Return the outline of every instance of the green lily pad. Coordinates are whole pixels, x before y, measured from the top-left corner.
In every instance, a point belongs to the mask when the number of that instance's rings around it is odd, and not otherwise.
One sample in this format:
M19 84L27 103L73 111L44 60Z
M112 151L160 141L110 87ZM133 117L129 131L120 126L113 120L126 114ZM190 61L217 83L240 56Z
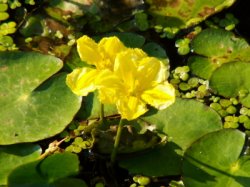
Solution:
M149 176L155 176L157 177L173 175L178 175L181 173L182 153L183 155L181 148L172 142L170 142L162 146L158 146L154 148L144 151L141 153L137 153L135 157L130 156L129 158L123 159L119 161L119 165L124 168L128 169L130 173L135 174L139 174Z
M191 47L193 51L196 55L189 58L188 63L191 69L192 73L203 78L208 79L210 78L215 69L226 63L234 61L239 61L243 60L246 61L250 61L249 52L250 52L250 48L247 42L242 38L237 37L231 32L220 29L209 28L211 29L205 29L194 38L191 43Z
M40 160L19 166L14 170L11 173L8 178L8 187L17 187L21 186L32 187L36 186L43 187L50 187L54 186L54 183L58 184L56 186L62 186L59 181L62 180L64 181L69 177L77 175L79 171L79 161L77 155L70 153L58 153L48 157L43 160Z
M197 141L185 152L183 166L183 180L186 187L244 187L249 186L250 182L250 156L242 156L241 154L245 140L245 134L237 130L231 129L225 129L219 131L208 134L203 137Z
M74 95L66 85L65 82L66 74L62 73L57 75L50 79L47 79L62 67L62 62L57 58L51 56L30 52L8 52L4 53L0 53L0 97L0 117L0 144L11 144L25 142L32 142L51 137L61 132L69 123L73 118L75 114L78 110L81 104L81 98Z
M222 128L222 124L220 116L216 112L205 105L197 101L177 98L175 103L171 105L171 106L164 110L158 111L154 114L153 112L149 113L144 117L142 119L151 124L155 124L157 130L164 133L168 135L168 141L174 142L176 144L184 150L190 146L194 141L206 134L220 129Z
M161 147L156 147L148 151L148 152L129 157L121 161L120 164L123 167L127 169L132 173L142 174L152 176L157 176L176 175L181 174L182 155L183 155L185 150L195 141L206 134L215 131L222 129L222 123L220 117L216 112L205 105L199 102L192 100L187 100L178 98L175 103L166 109L161 111L153 110L141 119L150 124L154 124L157 131L166 134L168 137L168 143Z
M164 48L162 48L159 44L152 42L148 42L150 43L146 43L143 47L142 49L150 56L153 56L159 58L168 58L166 52Z
M188 60L188 64L193 74L194 74L199 77L201 77L205 79L209 79L211 76L213 72L218 66L218 65L213 63L212 60L206 57L198 56L191 56Z
M250 63L246 62L232 62L227 64L226 64L217 69L213 74L210 80L210 85L212 89L220 95L227 97L239 97L239 101L246 107L250 107L250 94L249 96L250 88L250 81L249 77L250 71Z
M227 7L231 6L235 1L236 0L212 0L214 1L206 0L201 1L187 0L146 0L146 1L150 6L149 11L153 16L155 20L156 24L162 25L165 27L169 27L186 28L190 26L198 23L206 19L207 17L216 13Z
M1 167L0 172L0 186L3 185L7 185L7 180L8 176L12 170L21 165L30 162L37 160L40 155L41 151L40 146L36 145L28 144L22 144L20 145L0 146L0 163Z

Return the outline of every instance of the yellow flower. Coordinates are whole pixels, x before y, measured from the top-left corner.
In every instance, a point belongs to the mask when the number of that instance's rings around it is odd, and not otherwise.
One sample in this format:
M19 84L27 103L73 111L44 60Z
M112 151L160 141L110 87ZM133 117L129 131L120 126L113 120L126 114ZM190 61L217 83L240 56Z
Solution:
M93 65L99 70L108 69L112 70L113 69L114 61L116 57L117 54L122 51L127 49L121 41L116 37L115 36L111 37L105 37L101 39L99 43L97 43L92 39L85 35L84 36L78 39L77 42L77 50L81 59L82 60L91 65Z
M100 75L97 80L96 84L99 90L100 99L102 103L115 103L117 107L118 111L123 119L132 120L137 118L143 114L148 110L146 105L148 104L158 109L164 109L170 105L175 101L175 90L173 86L167 82L166 78L167 76L167 69L162 61L156 58L152 57L148 57L142 50L138 49L128 49L125 51L119 53L116 57L114 67L114 71L107 70Z
M127 49L120 40L116 37L106 37L102 39L97 43L86 35L85 35L77 40L77 48L80 58L87 63L96 67L91 68L87 68L87 67L75 69L72 73L68 74L66 81L67 84L76 95L82 96L86 96L90 92L95 91L96 87L95 81L102 72L107 69L113 71L114 66L114 62L117 54L122 51Z
M122 119L133 120L144 114L147 110L147 104L148 104L158 109L164 109L170 105L175 101L175 90L173 86L167 82L168 73L168 69L164 62L154 57L148 57L148 55L140 49L137 48L133 49L125 47L120 40L116 37L103 38L99 43L94 42L91 38L84 36L77 40L77 49L81 59L87 63L93 66L93 68L80 68L76 69L66 77L66 83L76 95L85 96L90 92L92 92L98 89L100 102L103 103L116 104L118 111L121 115Z

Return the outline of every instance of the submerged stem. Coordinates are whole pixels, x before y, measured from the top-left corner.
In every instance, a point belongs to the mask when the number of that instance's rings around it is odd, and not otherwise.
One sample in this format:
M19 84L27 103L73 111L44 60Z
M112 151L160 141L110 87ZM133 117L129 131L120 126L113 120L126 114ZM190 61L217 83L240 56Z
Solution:
M116 137L115 140L114 147L111 154L111 162L113 163L115 162L118 149L119 144L122 131L123 123L124 120L122 119L121 118L118 126Z

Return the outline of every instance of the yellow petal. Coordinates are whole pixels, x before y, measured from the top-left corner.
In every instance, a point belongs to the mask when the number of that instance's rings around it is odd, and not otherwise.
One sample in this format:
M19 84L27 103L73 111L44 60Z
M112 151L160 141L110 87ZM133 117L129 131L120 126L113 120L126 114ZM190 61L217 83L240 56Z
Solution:
M166 59L160 59L160 61L161 67L159 72L157 76L157 82L160 83L161 83L168 79L169 75L169 70L170 66L169 65L169 61Z
M115 36L111 37L106 37L100 40L100 42L98 44L98 49L103 53L103 57L105 58L109 58L111 63L112 63L112 67L114 65L114 61L117 54L126 49L127 49L121 41Z
M116 101L115 97L116 98L119 97L124 90L125 90L120 78L113 72L107 69L102 71L98 74L98 76L95 80L96 86L98 87L99 93L99 98L102 103L115 103Z
M85 35L83 36L77 40L77 50L81 59L82 60L89 64L93 65L97 65L95 64L103 59L102 58L98 50L98 44L92 39Z
M106 104L115 104L117 99L117 94L116 90L109 88L100 88L98 89L99 93L99 96L98 96L101 103Z
M118 77L119 76L123 81L124 79L125 84L131 85L131 87L134 83L135 78L137 73L137 68L136 64L131 57L131 55L134 55L129 52L133 52L131 50L127 51L128 52L118 54L116 59L115 64L114 70Z
M123 81L126 88L128 92L135 92L137 87L138 87L138 79L137 81L138 73L138 69L139 61L148 55L145 53L140 49L134 48L136 49L128 49L125 51L118 54L116 58L114 67L114 71Z
M173 86L167 82L162 83L164 84L159 84L153 88L149 90L146 90L141 96L142 100L154 107L160 110L167 108L169 106L175 102L175 90Z
M161 67L161 63L157 58L151 57L144 57L140 62L139 70L138 74L138 78L140 86L140 90L141 92L149 88L150 88L156 84L157 84L158 74L160 73Z
M161 83L167 80L168 76L169 76L168 69L169 67L165 64L167 64L167 61L163 59L159 59L154 57L145 57L147 58L143 58L140 62L140 77L142 77L143 82L148 82ZM144 80L147 79L147 81Z
M133 96L129 97L124 97L117 101L117 108L119 113L121 114L121 118L123 119L132 120L137 118L142 115L146 112L147 112L146 104L142 101L135 97L131 97Z
M66 79L66 83L73 92L77 95L81 96L85 96L90 92L94 91L96 88L95 81L95 77L96 77L98 73L97 70L88 68L79 68L74 70L72 70L74 71L67 75Z
M147 54L142 50L138 48L133 48L135 49L129 48L124 51L120 53L116 56L114 68L114 71L118 72L119 75L119 71L127 64L133 63L134 64L137 66L139 65L139 61L144 58L147 57ZM123 65L123 67L120 66Z
M120 87L121 85L121 80L119 76L118 76L113 72L108 69L104 69L104 70L98 72L98 76L96 77L95 84L99 87L107 87L115 89L116 87Z

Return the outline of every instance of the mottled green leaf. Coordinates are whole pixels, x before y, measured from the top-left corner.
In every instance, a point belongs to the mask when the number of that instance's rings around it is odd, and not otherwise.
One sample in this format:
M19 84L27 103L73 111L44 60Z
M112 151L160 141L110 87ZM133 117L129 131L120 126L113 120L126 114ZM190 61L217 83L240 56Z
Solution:
M210 80L210 85L212 89L220 95L227 97L239 97L239 101L246 107L250 107L250 80L249 76L250 72L250 63L246 62L233 62L226 64L217 69L213 74Z
M36 145L28 144L18 144L20 145L0 146L0 186L3 185L7 185L7 180L8 176L12 170L21 165L30 162L37 160L40 155L41 151L40 146Z
M209 79L211 76L213 72L218 66L218 65L211 62L211 59L207 58L208 57L196 56L191 56L188 60L188 64L193 74L195 74L197 76L201 77L205 79Z
M249 185L250 181L250 156L241 156L241 154L245 140L245 134L237 130L231 129L225 129L215 132L213 132L204 136L193 144L185 153L184 157L183 170L183 180L186 187L245 187Z
M234 61L239 61L243 60L246 61L250 61L249 52L250 52L250 48L247 42L243 38L237 37L231 32L220 29L209 28L211 29L205 29L194 38L191 43L191 47L194 53L199 54L189 58L188 63L191 69L192 73L203 78L208 79L210 78L215 69L226 63Z
M81 102L81 98L74 95L66 85L65 83L66 73L59 74L50 79L47 79L62 67L62 61L52 56L44 55L38 53L28 52L8 52L6 53L0 53L0 106L0 135L1 133L0 144L10 144L24 142L32 142L47 138L59 133L66 127L73 118L80 106Z
M221 58L226 60L224 61L228 61L232 59L229 57L233 56L242 50L249 47L248 43L242 38L238 37L235 36L232 32L223 30L224 29L218 29L210 28L204 30L197 35L191 42L191 46L195 53L196 53L203 56L210 57Z
M191 0L146 0L146 1L150 6L149 10L150 12L153 16L155 20L156 24L158 24L162 25L166 27L172 27L185 28L198 23L204 20L209 16L218 12L225 8L226 8L232 5L235 1L236 0L212 0L214 1L206 0L202 0L197 1Z

